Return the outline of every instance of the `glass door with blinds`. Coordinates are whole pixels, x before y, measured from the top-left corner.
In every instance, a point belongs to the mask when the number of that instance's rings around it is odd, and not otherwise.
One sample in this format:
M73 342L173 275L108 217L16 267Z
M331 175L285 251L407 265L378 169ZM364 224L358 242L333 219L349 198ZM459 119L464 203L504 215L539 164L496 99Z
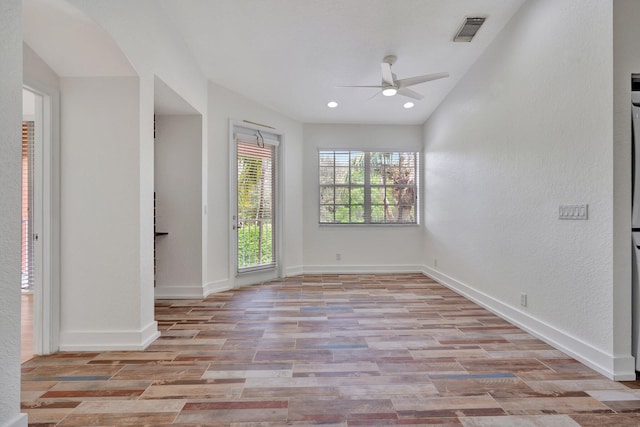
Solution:
M271 277L278 276L278 178L278 156L279 136L253 129L234 127L234 158L235 167L233 196L232 230L233 252L235 256L235 276L239 277L248 273L261 273L260 280L264 279L265 274Z

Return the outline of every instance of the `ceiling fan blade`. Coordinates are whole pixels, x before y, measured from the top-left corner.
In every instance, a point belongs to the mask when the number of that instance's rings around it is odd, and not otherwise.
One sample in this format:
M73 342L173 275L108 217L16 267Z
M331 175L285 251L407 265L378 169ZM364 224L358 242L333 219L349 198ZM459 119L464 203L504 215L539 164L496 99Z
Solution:
M443 72L441 73L437 73L419 76L409 78L401 79L396 82L400 88L407 87L438 79L443 78L449 77L449 72Z
M418 100L422 100L424 97L420 94L412 90L405 87L402 87L398 89L398 94L401 95Z
M334 86L337 88L373 88L382 89L388 87L386 86L382 86L378 85L372 86L366 86L356 85L354 86Z
M381 62L382 79L384 82L392 86L395 86L393 78L393 75L391 71L391 65L388 63L383 62L382 64Z
M382 91L377 91L374 95L367 99L369 100L367 101L371 100L376 97L382 93Z

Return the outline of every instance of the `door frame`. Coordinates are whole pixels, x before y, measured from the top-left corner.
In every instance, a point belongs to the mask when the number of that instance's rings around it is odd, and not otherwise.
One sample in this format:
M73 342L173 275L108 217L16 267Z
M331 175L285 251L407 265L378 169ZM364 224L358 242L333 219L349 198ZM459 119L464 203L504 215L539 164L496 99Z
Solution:
M229 284L233 288L254 284L282 277L284 252L282 247L283 238L284 196L283 192L284 176L284 133L274 128L259 125L251 122L231 119L229 123L229 243ZM237 269L237 234L236 230L237 206L237 151L235 135L240 129L264 132L277 137L279 144L275 150L276 170L275 219L276 232L274 238L276 263L275 267L267 269L254 271L238 274Z
M34 317L33 346L34 354L43 355L55 353L59 348L60 314L60 139L59 134L60 112L59 108L60 96L58 91L24 79L22 88L36 94L34 169L34 226L39 238L36 242L36 255L34 259L36 276L34 291Z

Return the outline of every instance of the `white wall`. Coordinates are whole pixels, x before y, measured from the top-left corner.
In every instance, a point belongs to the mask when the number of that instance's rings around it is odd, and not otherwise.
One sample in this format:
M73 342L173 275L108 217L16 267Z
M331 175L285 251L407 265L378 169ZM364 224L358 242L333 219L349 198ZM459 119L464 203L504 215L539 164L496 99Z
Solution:
M187 297L194 298L203 297L202 264L202 180L202 117L194 115L160 115L156 117L155 158L156 230L170 234L156 238L156 297Z
M139 82L137 77L61 78L61 81L61 223L61 350L119 349L134 349L143 348L158 335L152 311L147 316L141 309L142 288L145 284L140 282L140 163L141 151L140 142Z
M141 154L140 165L141 181L140 215L141 273L140 281L144 284L142 298L150 303L142 306L143 316L153 315L153 258L152 221L154 173L153 166L154 159L152 130L154 107L154 83L157 76L187 103L202 115L203 184L202 203L206 205L206 154L207 116L207 81L182 38L169 23L161 8L146 1L132 2L125 0L115 0L107 2L98 2L90 0L68 0L98 22L118 44L140 77L140 134ZM206 276L207 241L203 240L202 252L203 276ZM206 233L206 219L202 219L202 231Z
M613 224L613 172L612 7L610 2L533 0L526 2L494 42L425 125L426 213L425 264L429 273L511 318L611 377L635 378L628 347L616 353L613 347L614 309L623 311L617 315L630 321L628 307L614 307ZM558 221L558 205L589 203L588 221ZM528 307L520 307L520 293L528 293Z
M0 320L0 390L0 426L7 427L27 426L27 416L20 413L20 275L19 269L20 253L21 152L19 143L20 134L22 87L22 67L21 0L8 0L0 3L0 73L3 77L0 81L0 236Z
M59 90L59 77L34 51L25 43L23 43L23 56L24 78L25 82L37 84L40 87L48 88L55 91Z
M231 228L229 213L229 120L247 120L271 126L284 133L284 141L278 150L283 150L284 156L283 172L284 176L284 191L282 195L285 201L283 239L283 275L299 274L302 270L302 167L301 161L302 149L302 125L298 122L256 103L214 83L209 83L208 131L208 166L207 197L209 201L207 218L208 272L205 282L209 291L223 289L233 285L233 279L230 275L229 235Z
M203 114L202 133L206 135L207 82L197 63L191 55L184 41L168 22L160 7L147 1L133 2L126 0L115 0L107 2L98 2L90 0L68 0L73 4L86 13L103 27L115 41L133 66L140 78L140 99L139 103L140 117L139 139L140 149L140 197L138 201L140 218L140 249L141 317L153 316L153 209L154 163L153 140L154 86L156 75L198 112ZM204 260L208 249L203 245L202 251ZM206 232L205 224L203 219L203 232ZM203 155L206 148L203 140ZM206 198L201 202L206 203Z
M364 272L419 271L422 263L422 231L420 226L319 226L318 148L350 148L354 149L407 150L422 151L422 126L355 125L304 124L303 182L304 188L304 271L308 273L319 272ZM337 261L336 256L339 252L341 260Z

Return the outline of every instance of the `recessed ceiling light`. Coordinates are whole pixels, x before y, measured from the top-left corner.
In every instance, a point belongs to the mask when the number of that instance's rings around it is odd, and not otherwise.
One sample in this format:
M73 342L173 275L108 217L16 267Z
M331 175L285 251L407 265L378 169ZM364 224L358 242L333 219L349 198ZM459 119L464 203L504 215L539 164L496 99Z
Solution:
M385 96L393 96L397 94L397 89L393 87L390 87L383 90L382 93Z
M330 108L336 108L338 105L338 103L334 101L331 101L326 105Z
M407 102L402 106L406 109L409 109L414 107L415 104L412 102Z

